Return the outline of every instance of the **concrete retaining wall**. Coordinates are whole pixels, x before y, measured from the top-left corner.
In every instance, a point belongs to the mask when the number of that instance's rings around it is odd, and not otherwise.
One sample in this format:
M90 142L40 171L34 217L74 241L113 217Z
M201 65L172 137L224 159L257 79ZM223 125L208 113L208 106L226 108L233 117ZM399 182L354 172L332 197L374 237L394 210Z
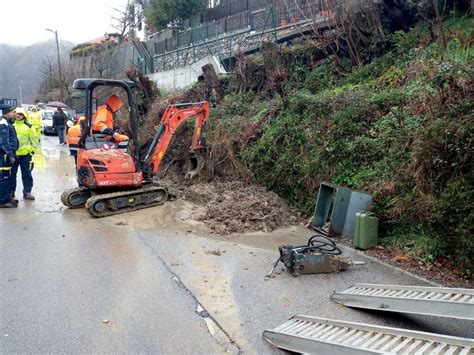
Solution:
M122 77L121 72L126 68L134 65L133 63L140 65L140 62L132 43L126 42L111 49L110 52L104 54L109 56L107 68L102 74L102 78L112 78L114 79ZM94 55L90 55L88 56L71 58L70 63L74 72L78 74L78 77L99 77L99 74L93 64Z
M200 75L202 75L202 67L207 64L212 64L217 73L225 73L225 69L220 64L217 58L212 56L207 56L202 59L192 64L186 66L147 75L149 78L157 84L158 88L163 89L170 90L183 89L188 87L197 82Z

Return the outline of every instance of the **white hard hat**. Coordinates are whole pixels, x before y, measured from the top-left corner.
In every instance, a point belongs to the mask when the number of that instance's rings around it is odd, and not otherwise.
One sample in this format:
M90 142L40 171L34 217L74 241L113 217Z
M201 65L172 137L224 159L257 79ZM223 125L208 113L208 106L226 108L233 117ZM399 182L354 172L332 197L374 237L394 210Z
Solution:
M24 108L18 107L17 106L16 111L15 109L16 114L24 114L22 115L26 117L26 114L24 110L22 109Z

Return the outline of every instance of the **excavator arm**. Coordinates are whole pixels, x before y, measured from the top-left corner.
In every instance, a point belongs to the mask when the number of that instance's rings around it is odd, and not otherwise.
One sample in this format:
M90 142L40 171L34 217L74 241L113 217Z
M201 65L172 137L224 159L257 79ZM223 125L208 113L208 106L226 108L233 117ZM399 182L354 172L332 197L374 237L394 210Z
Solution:
M146 154L142 162L142 169L145 180L151 180L154 175L158 172L161 162L166 152L176 130L185 120L191 117L196 117L192 143L190 149L191 159L198 161L196 157L203 149L203 136L205 124L209 116L209 104L205 100L204 102L194 103L177 104L168 106L163 115L157 133L147 149ZM194 162L195 168L201 164ZM191 173L190 178L196 174Z

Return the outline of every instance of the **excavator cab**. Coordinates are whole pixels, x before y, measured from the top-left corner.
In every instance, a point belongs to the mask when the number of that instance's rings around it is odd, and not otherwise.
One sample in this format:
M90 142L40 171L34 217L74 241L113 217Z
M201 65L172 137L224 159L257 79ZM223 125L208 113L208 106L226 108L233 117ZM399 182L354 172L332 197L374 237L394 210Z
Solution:
M127 81L103 79L77 79L73 85L73 89L84 90L86 103L85 114L87 125L87 131L82 133L82 137L77 159L77 175L80 187L66 191L62 195L61 200L67 207L74 208L85 206L93 216L100 217L154 206L165 202L168 196L168 190L156 183L153 178L159 170L160 164L178 126L188 118L195 117L195 127L190 152L190 170L186 177L191 178L198 174L204 165L202 159L204 128L209 115L209 104L205 102L170 105L163 114L158 131L149 145L144 156L140 155L138 140L138 126L137 113L132 94L133 82ZM131 130L131 136L129 141L116 143L110 140L107 136L95 134L93 130L93 115L94 91L100 87L108 87L124 89L128 100L129 126Z
M137 121L137 115L133 97L132 90L135 84L130 81L103 79L76 79L73 85L73 89L83 90L85 95L85 114L87 125L87 131L82 133L82 145L78 152L77 167L77 174L80 185L84 186L90 189L108 189L140 186L142 182L142 174L140 170L139 151L136 146L138 132ZM119 147L111 137L93 132L93 112L96 94L96 90L105 87L109 88L115 91L120 90L126 94L128 103L127 107L129 124L131 131L130 141L125 142L126 146ZM126 152L128 145L130 153Z
M90 131L87 135L84 146L87 149L96 149L107 143L111 143L104 134L92 134L92 129L94 110L98 107L96 89L105 87L122 89L126 93L128 102L128 107L130 126L132 133L131 142L137 142L137 125L138 119L133 97L132 90L135 86L134 81L128 81L104 79L76 79L73 84L74 89L84 91L85 101L85 114L87 125ZM128 145L129 141L124 144Z

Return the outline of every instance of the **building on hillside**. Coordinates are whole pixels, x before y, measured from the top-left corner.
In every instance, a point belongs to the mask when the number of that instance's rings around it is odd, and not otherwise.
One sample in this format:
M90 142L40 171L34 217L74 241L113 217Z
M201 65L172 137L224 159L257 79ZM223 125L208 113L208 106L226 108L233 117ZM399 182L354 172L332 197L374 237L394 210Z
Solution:
M101 44L106 42L109 41L113 43L119 43L120 38L120 34L118 33L106 33L102 36L94 39L81 43L81 45L88 45Z

